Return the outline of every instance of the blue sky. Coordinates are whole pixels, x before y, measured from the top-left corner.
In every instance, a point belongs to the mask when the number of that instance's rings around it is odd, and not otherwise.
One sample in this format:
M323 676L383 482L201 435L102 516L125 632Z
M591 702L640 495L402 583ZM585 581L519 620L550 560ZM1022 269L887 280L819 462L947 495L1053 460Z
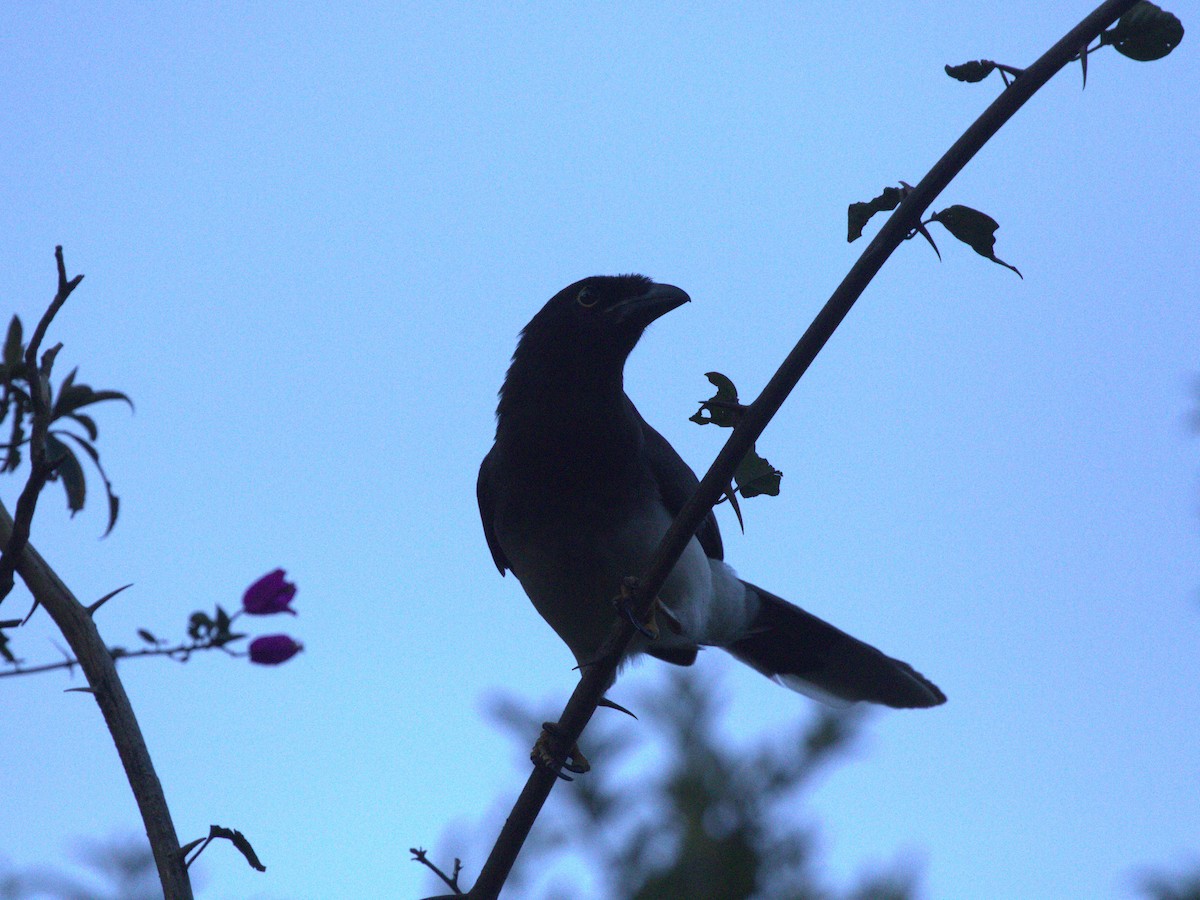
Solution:
M1000 88L951 82L941 65L983 57L1026 65L1088 11L1088 5L1017 3L672 5L410 4L277 5L9 4L0 16L0 84L6 97L0 185L0 295L29 323L53 295L53 246L86 278L51 333L84 382L128 391L138 411L102 410L100 448L123 504L120 524L106 541L99 506L69 522L59 495L47 495L33 531L37 546L83 599L134 582L98 619L110 642L132 644L136 627L178 635L192 609L235 604L249 581L279 565L299 584L299 618L285 623L308 649L274 671L216 657L121 667L185 841L218 823L245 831L269 869L251 873L229 847L210 847L201 872L203 898L409 897L429 887L405 849L424 844L478 872L479 851L440 840L512 798L525 777L509 740L485 720L484 699L498 691L559 704L574 683L569 653L489 558L474 503L475 468L492 441L494 398L520 327L558 288L588 274L638 271L685 288L695 301L654 325L629 363L626 386L643 413L697 470L709 465L723 435L687 422L715 368L753 397L860 251L845 242L845 206L901 179L915 182ZM898 854L920 861L927 897L1127 897L1140 866L1182 864L1200 855L1198 478L1200 441L1190 427L1200 366L1197 62L1190 37L1165 61L1140 65L1110 52L1093 55L1086 92L1070 69L1034 99L941 198L982 208L1001 222L996 253L1022 270L1025 281L944 237L941 264L921 242L900 248L758 445L785 474L781 498L746 503L746 535L721 511L728 560L744 575L919 667L950 695L943 709L875 715L860 753L826 778L810 803L825 823L824 855L838 877ZM66 860L79 837L137 831L137 813L97 709L62 674L4 681L0 858L15 866ZM701 661L727 688L729 734L750 741L809 714L805 701L711 651ZM35 619L16 645L30 662L55 656L49 624ZM658 671L651 661L631 672L615 699ZM20 484L0 486L10 509Z

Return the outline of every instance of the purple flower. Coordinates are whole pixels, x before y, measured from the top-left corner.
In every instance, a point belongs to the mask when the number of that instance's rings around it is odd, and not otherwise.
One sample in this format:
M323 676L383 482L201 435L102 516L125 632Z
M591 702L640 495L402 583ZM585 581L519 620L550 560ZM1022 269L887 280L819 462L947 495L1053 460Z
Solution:
M243 608L246 613L253 615L268 615L283 612L297 614L288 606L297 591L295 584L286 581L284 569L278 568L253 583L246 591L243 598Z
M287 661L304 647L287 635L276 634L259 637L252 641L249 647L249 653L251 662L263 665L277 665Z

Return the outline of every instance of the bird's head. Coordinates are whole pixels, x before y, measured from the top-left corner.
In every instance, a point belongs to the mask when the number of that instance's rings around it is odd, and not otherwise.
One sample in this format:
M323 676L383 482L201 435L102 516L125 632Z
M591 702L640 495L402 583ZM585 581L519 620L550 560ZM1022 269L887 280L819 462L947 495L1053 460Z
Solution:
M577 281L559 292L537 313L523 331L521 344L537 346L539 353L557 355L562 352L594 358L600 356L622 364L648 325L659 317L689 301L689 295L673 285L657 284L645 276L644 275L594 276Z

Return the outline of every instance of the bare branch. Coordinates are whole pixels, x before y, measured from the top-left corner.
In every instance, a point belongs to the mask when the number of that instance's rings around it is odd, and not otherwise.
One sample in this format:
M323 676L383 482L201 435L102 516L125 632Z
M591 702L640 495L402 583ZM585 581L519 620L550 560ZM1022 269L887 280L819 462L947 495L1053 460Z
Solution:
M208 640L185 642L169 647L156 647L130 651L114 647L108 649L114 661L162 656L182 662L186 662L192 653L208 650L220 650L228 654L245 656L244 653L235 653L221 643ZM8 669L0 670L0 678L22 676L64 669L71 670L80 662L75 658L64 653L65 658L58 662L27 666L18 665Z
M63 249L60 245L55 247L55 253L58 275L57 293L36 327L26 350L25 364L32 369L37 369L37 357L40 346L51 323L72 292L85 277L81 274L67 280L63 253Z
M447 876L438 866L428 859L427 852L424 848L410 848L410 852L413 856L413 860L427 867L454 891L453 896L465 896L458 883L458 879L462 868L461 860L456 858L454 862L454 868L452 876Z

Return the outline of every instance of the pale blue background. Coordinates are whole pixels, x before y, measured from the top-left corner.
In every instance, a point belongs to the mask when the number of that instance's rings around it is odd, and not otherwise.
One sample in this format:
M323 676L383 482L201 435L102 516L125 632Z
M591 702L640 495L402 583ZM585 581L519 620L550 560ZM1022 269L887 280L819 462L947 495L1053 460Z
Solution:
M70 270L88 275L51 334L86 383L129 391L138 411L101 410L101 449L124 505L120 525L105 542L99 505L68 524L60 494L46 495L34 541L85 600L134 581L98 618L112 643L134 643L137 626L177 636L192 609L236 602L248 582L279 564L299 583L298 619L280 623L308 645L301 658L275 671L209 654L186 665L147 660L121 667L185 841L216 823L243 829L269 868L254 874L227 845L210 848L202 867L205 898L413 897L429 887L405 850L418 844L467 855L468 884L482 860L439 836L513 797L524 777L517 751L481 714L489 692L560 703L574 682L569 654L489 558L474 506L475 467L491 442L493 401L520 326L558 288L586 274L639 271L686 288L696 301L655 325L632 358L626 384L643 412L701 470L723 435L686 422L717 368L753 397L861 249L845 242L845 206L903 178L914 183L1001 87L951 82L941 65L982 57L1027 65L1090 9L1087 3L848 3L764 3L739 11L726 4L7 4L0 16L0 297L31 324L53 294L53 245L64 244ZM997 251L1025 280L943 237L941 265L922 241L900 248L759 444L785 474L781 498L748 503L745 538L722 511L729 560L744 574L920 667L951 697L942 710L877 715L860 753L828 777L815 796L834 876L900 855L918 861L930 898L1129 897L1141 865L1182 865L1200 853L1200 567L1197 557L1199 443L1189 425L1200 358L1195 38L1162 62L1140 65L1108 51L1092 57L1086 92L1075 67L1042 91L941 199L982 207L1001 222ZM62 674L0 682L1 854L12 867L67 859L77 837L137 830L136 810L95 705ZM728 729L747 741L806 715L808 702L709 652L730 694ZM55 656L43 616L16 640L30 662ZM23 614L28 598L14 593L3 614ZM1194 28L1195 5L1174 8Z

